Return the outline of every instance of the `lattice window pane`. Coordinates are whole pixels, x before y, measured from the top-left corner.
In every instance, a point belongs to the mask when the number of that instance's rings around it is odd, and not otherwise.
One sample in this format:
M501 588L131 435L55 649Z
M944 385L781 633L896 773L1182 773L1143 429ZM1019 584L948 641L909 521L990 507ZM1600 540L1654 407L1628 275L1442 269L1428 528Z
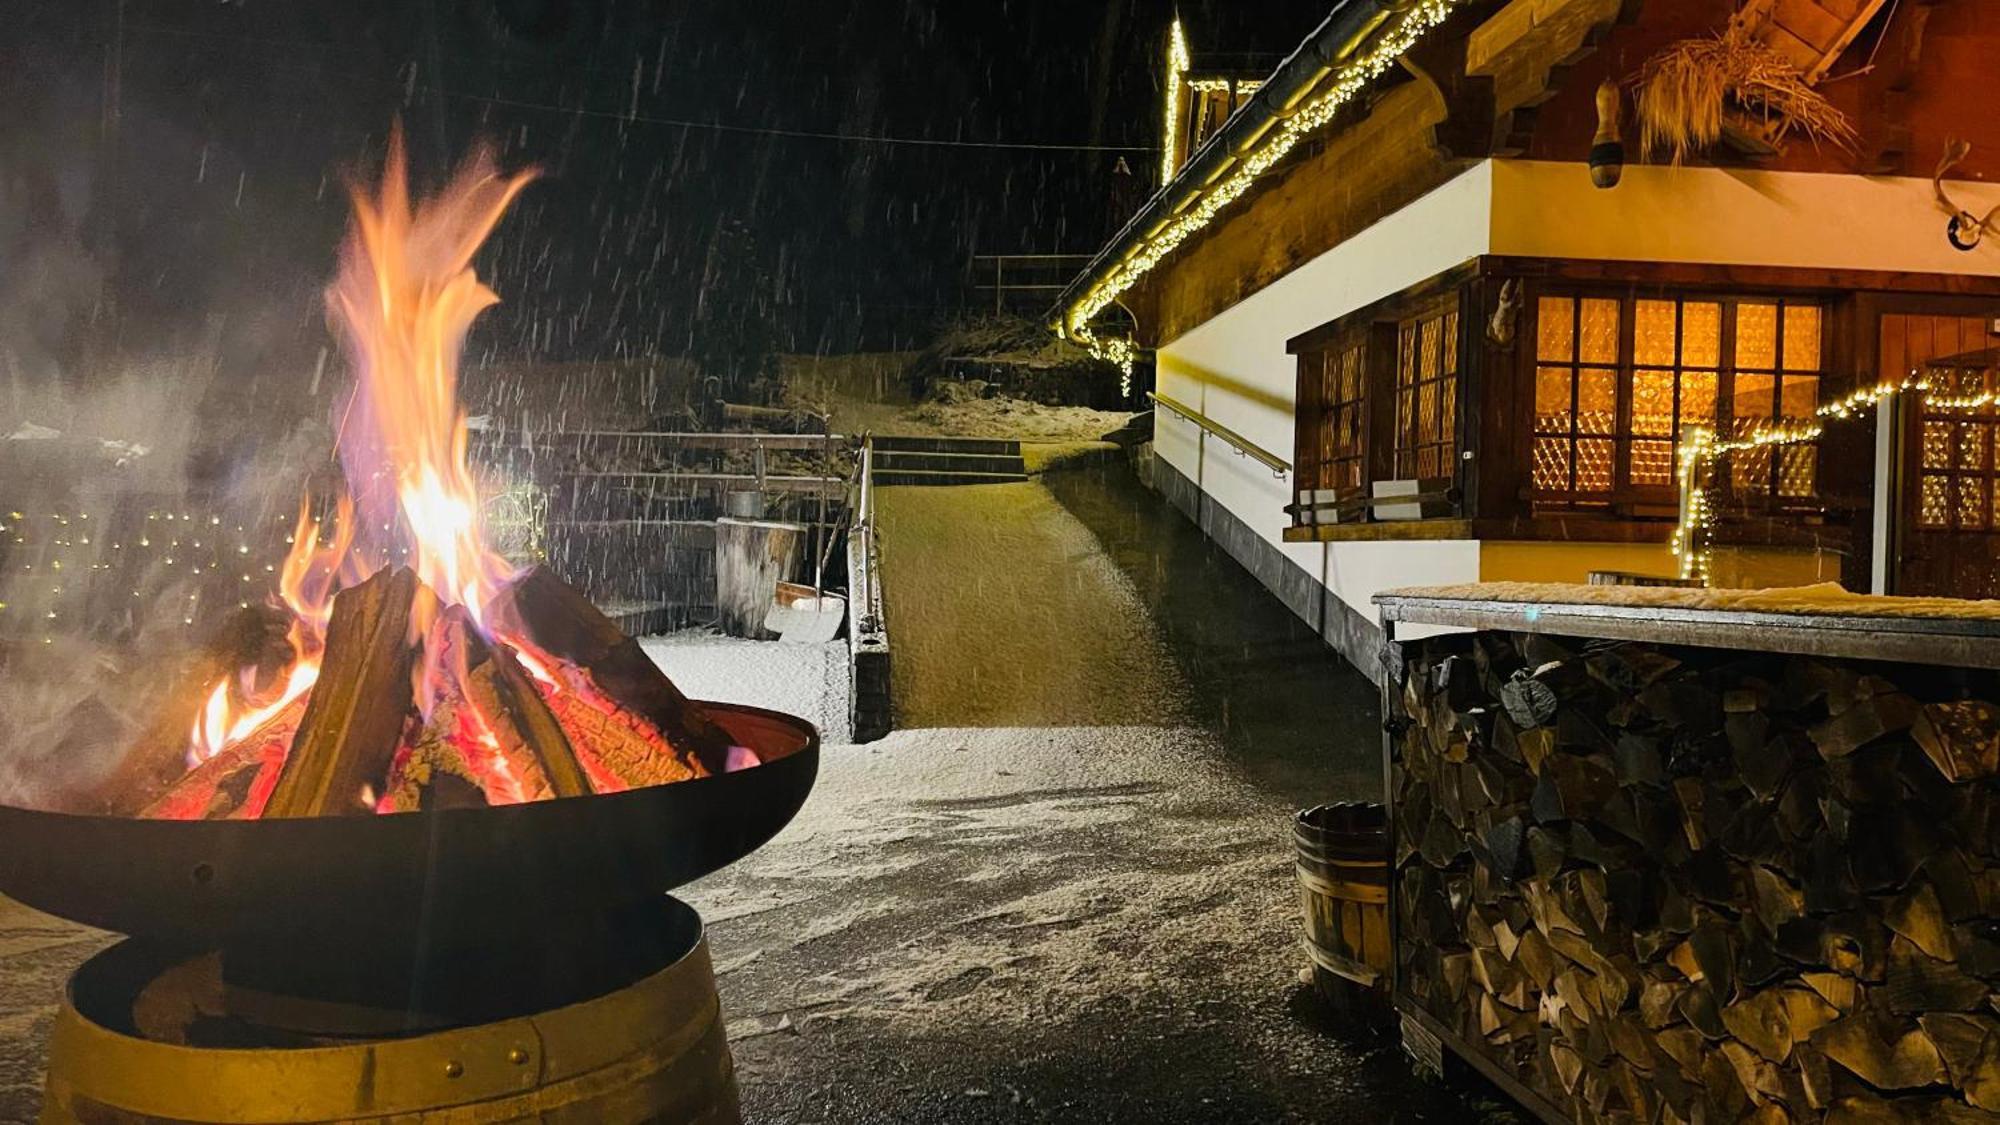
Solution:
M1676 302L1668 300L1640 300L1635 303L1634 318L1634 364L1648 367L1672 367L1678 363L1677 337L1678 333Z
M1740 373L1734 378L1733 401L1736 434L1743 435L1753 432L1773 415L1776 386L1776 377L1769 375Z
M1779 479L1779 494L1788 497L1808 497L1814 494L1816 483L1817 446L1808 444L1783 447L1780 452Z
M1418 377L1427 380L1436 378L1440 374L1442 354L1442 324L1440 319L1432 319L1422 323Z
M1950 424L1942 421L1926 421L1923 425L1921 464L1926 468L1947 468L1951 462L1952 428Z
M1788 419L1805 420L1814 416L1818 406L1818 390L1819 380L1817 376L1805 376L1787 375L1782 380L1781 414Z
M1712 301L1691 301L1681 306L1681 367L1722 367L1722 306Z
M1737 323L1735 337L1736 363L1739 368L1774 369L1778 366L1777 347L1778 310L1776 305L1745 302L1737 306Z
M1769 489L1772 460L1772 452L1769 446L1738 451L1729 457L1732 487L1738 492L1753 494Z
M1538 358L1544 361L1567 362L1575 359L1574 342L1575 300L1571 298L1543 296L1538 302Z
M1681 375L1681 397L1679 421L1682 425L1699 424L1713 428L1717 422L1718 401L1717 397L1718 377L1714 371L1687 371Z
M1942 528L1949 525L1949 510L1948 487L1950 478L1940 475L1926 474L1921 479L1919 522L1923 527Z
M1534 441L1534 451L1532 481L1536 489L1549 491L1564 492L1569 490L1569 459L1571 446L1567 439L1542 437Z
M1664 436L1674 433L1675 395L1675 381L1672 371L1649 370L1642 369L1634 371L1631 410L1632 431L1636 434Z
M1456 393L1457 382L1455 378L1446 378L1440 385L1441 406L1439 415L1440 423L1440 432L1437 439L1442 442L1455 445L1456 437L1455 426L1457 402Z
M1959 528L1972 530L1981 529L1986 526L1987 505L1984 490L1985 480L1978 477L1959 477L1955 479L1956 503L1956 524Z
M1674 443L1670 441L1652 441L1641 440L1632 442L1630 474L1633 484L1652 486L1666 486L1674 483L1675 465Z
M1535 428L1538 433L1567 433L1571 430L1572 412L1572 377L1570 369L1557 367L1541 367L1536 371Z
M1620 308L1617 299L1587 298L1582 301L1579 357L1584 363L1605 364L1617 364L1619 357L1619 330Z
M1456 373L1458 365L1458 329L1459 315L1455 310L1446 314L1442 319L1443 353L1443 372Z
M1794 371L1819 371L1821 367L1822 310L1818 306L1793 304L1786 306L1784 312L1784 368Z
M1579 433L1602 434L1616 433L1616 404L1618 377L1616 370L1587 368L1578 372L1577 426Z
M1615 449L1614 442L1608 439L1580 439L1576 442L1577 462L1576 471L1578 492L1607 492L1611 489L1613 461Z

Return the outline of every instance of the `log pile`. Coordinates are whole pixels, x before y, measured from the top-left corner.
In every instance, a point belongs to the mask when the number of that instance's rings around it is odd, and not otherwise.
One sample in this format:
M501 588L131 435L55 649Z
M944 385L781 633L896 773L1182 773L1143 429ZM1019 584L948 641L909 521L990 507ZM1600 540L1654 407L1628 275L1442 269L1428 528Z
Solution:
M2000 682L1989 674L1483 632L1412 643L1392 707L1399 992L1536 1095L1581 1122L1973 1122L2000 1116Z

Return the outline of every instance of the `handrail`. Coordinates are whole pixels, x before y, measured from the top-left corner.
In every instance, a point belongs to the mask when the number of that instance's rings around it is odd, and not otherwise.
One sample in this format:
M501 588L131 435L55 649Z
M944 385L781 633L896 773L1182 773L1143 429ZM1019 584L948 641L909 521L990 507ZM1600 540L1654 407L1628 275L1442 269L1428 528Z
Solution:
M1262 448L1236 432L1216 422L1192 408L1169 397L1149 391L1147 397L1157 404L1193 422L1201 429L1222 439L1240 455L1247 456L1271 469L1276 476L1282 477L1290 473L1292 468L1290 463Z
M854 578L849 594L853 638L879 634L883 627L883 613L877 573L880 563L874 525L874 500L872 482L873 434L865 431L861 436L860 454L857 460L858 498L851 524L849 544L850 555L859 550L862 564L850 568Z

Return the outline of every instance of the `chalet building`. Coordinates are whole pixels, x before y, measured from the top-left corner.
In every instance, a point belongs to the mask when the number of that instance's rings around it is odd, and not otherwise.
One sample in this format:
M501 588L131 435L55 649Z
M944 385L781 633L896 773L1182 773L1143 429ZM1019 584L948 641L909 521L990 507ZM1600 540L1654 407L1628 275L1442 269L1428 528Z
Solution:
M2000 235L1979 237L2000 199L2000 3L1995 0L1416 0L1347 0L1262 82L1194 70L1178 28L1167 49L1163 186L1064 292L1054 314L1062 331L1116 358L1153 358L1155 484L1357 665L1372 672L1380 632L1371 596L1393 586L1515 580L1583 581L1594 571L1677 576L1673 537L1685 521L1679 458L1696 426L1727 440L1784 431L1793 439L1716 460L1708 488L1713 585L1760 588L1837 581L1854 591L2000 597L2000 480L1992 374L2000 338ZM1704 129L1701 107L1659 102L1661 126L1641 128L1648 74L1686 57L1782 59L1806 97L1792 109L1720 92Z

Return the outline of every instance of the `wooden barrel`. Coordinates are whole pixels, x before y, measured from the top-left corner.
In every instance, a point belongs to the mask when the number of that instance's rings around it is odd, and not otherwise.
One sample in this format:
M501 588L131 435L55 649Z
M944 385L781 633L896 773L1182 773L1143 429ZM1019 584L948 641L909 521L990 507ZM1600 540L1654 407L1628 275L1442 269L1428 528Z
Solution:
M527 1016L413 1036L281 1048L209 1048L156 1042L137 1035L114 998L173 966L174 960L131 941L93 957L74 977L53 1029L42 1125L222 1125L226 1123L470 1123L533 1122L545 1125L637 1125L641 1123L727 1125L739 1122L737 1094L708 950L695 920L693 944L678 959L639 981L595 998Z
M1380 804L1344 803L1317 807L1300 812L1295 821L1296 871L1305 926L1305 947L1317 970L1368 988L1387 991L1392 957L1387 906L1389 854L1386 810Z

